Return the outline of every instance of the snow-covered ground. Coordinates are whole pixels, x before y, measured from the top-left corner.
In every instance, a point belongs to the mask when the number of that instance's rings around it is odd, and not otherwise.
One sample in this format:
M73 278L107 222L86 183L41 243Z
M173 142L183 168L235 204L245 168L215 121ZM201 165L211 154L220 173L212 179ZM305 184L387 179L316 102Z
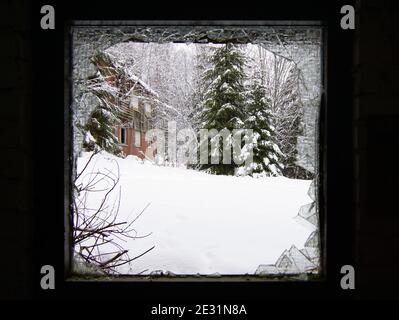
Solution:
M121 202L119 214L121 220L132 220L149 204L147 208L134 224L138 236L153 233L149 236L141 239L133 239L121 244L128 249L131 257L138 255L155 245L153 250L133 262L131 268L124 265L119 272L135 274L147 270L144 275L159 270L172 272L176 274L253 274L260 264L274 264L284 250L294 245L301 248L315 227L301 223L295 218L300 207L312 201L307 193L311 180L295 180L282 177L256 178L244 177L217 176L182 168L164 167L141 161L132 156L122 159L103 153L95 156L84 172L92 172L106 168L115 171L117 161L120 172ZM88 199L90 207L97 207L105 192L93 192ZM90 153L84 153L78 160L78 173L90 158Z

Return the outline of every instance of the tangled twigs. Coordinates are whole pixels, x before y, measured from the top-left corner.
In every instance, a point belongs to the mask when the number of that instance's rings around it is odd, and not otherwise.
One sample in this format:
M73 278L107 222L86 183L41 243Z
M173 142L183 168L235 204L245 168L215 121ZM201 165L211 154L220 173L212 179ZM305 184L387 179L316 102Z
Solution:
M120 173L118 164L114 159L113 163L116 164L116 172L108 169L97 170L93 170L94 166L89 165L100 151L94 151L83 168L74 181L74 188L75 193L73 205L73 242L75 254L85 262L98 268L107 273L113 274L118 273L117 268L130 263L152 250L154 246L139 255L132 257L129 255L129 251L122 247L120 243L125 242L130 239L138 239L147 237L152 233L138 236L133 224L143 213L148 208L149 204L131 221L120 221L118 218L121 200L121 190L118 186L120 178ZM99 193L102 195L102 199L93 208L88 205L90 197Z

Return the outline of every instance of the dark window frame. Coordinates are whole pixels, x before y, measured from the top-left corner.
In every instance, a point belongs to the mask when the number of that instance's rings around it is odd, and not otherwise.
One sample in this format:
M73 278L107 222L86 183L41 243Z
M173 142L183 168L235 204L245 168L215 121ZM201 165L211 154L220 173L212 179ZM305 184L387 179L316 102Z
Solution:
M317 202L320 225L319 227L320 239L320 265L318 274L283 274L259 276L253 275L223 275L220 277L214 277L210 275L193 276L189 275L163 276L154 276L126 275L107 277L108 280L113 281L117 279L124 279L124 281L145 281L145 279L152 281L248 281L288 281L303 280L305 275L308 281L322 281L325 276L326 253L324 245L325 241L323 239L326 226L322 226L324 219L324 209L321 205L322 201L322 175L319 174L318 180L317 198ZM308 21L302 22L298 21L292 22L285 21L281 22L271 21L261 21L249 23L243 22L221 21L215 22L217 27L232 26L241 26L245 27L256 26L262 26L269 27L273 26L294 27L299 26L320 27L322 31L320 51L321 49L321 89L325 87L323 75L325 66L325 59L324 55L326 42L326 25L321 21ZM110 24L116 28L120 26L134 26L141 25L145 26L160 25L171 26L182 25L186 26L186 24L181 22L176 22L172 23L155 21L137 21L133 23L130 21L120 21ZM71 24L72 29L75 26L108 26L108 22L94 21L76 21ZM318 156L316 158L319 173L323 172L324 168L322 158L322 153L323 147L319 145L315 149L319 148ZM144 114L136 111L134 113L139 115L139 121L140 127L138 131L141 131L143 127ZM82 277L68 272L68 277L77 281ZM140 142L140 146L136 146L136 138L135 134L138 129L134 129L133 132L134 137L133 142L133 146L137 148L142 147ZM187 24L193 27L203 25L200 21L195 24ZM144 106L140 100L139 105L144 110ZM69 248L70 256L73 248ZM326 99L323 94L321 100ZM324 105L323 100L320 105ZM72 144L72 140L68 143ZM321 138L320 133L318 138Z
M120 299L139 295L140 300L157 302L165 301L166 296L173 300L187 298L187 290L190 290L190 301L213 300L223 298L242 302L251 298L272 299L282 298L286 299L340 297L351 297L351 292L341 290L339 284L341 278L340 267L345 264L351 264L354 260L353 248L354 244L353 228L352 191L351 179L353 171L351 165L352 139L352 47L354 35L353 31L341 29L339 23L341 17L340 7L353 1L341 1L334 5L304 1L297 5L291 6L276 4L263 11L249 13L245 8L239 13L231 14L228 19L252 19L256 17L263 20L273 21L283 24L282 18L289 21L302 20L320 20L325 28L324 45L325 63L323 77L326 83L320 118L320 159L326 171L320 172L322 181L319 192L322 196L319 203L320 208L324 208L325 214L320 216L322 229L328 224L328 230L321 239L328 255L328 260L323 262L326 266L323 279L315 281L269 281L249 282L244 279L233 281L173 281L126 281L122 279L111 282L97 281L90 279L69 279L70 257L64 255L68 250L70 244L64 240L64 233L70 232L71 228L67 215L54 215L54 208L64 207L64 212L68 212L71 193L64 185L70 185L71 173L73 169L69 157L71 153L71 147L67 142L63 146L54 143L54 161L44 167L40 153L34 153L35 165L58 174L60 170L59 162L55 161L63 153L64 165L64 179L54 181L54 187L50 192L55 197L44 197L41 192L36 192L34 200L35 242L35 268L37 274L36 283L40 282L40 266L51 263L56 269L56 290L41 290L40 285L34 286L34 295L44 299L57 297L94 298L109 298ZM71 135L70 84L71 66L68 59L63 58L65 53L70 53L70 26L75 19L113 18L122 20L127 18L120 10L105 10L100 6L96 7L100 14L87 4L79 4L79 11L72 5L58 10L58 21L64 21L64 31L61 25L50 33L44 32L38 28L33 31L35 48L45 48L51 38L56 44L51 57L42 55L40 50L35 50L33 55L35 63L34 70L42 70L42 66L58 65L62 59L65 64L64 81L62 86L56 81L47 82L47 73L38 72L38 77L44 81L35 82L34 99L38 105L33 119L45 119L47 110L53 110L53 121L34 127L34 136L37 140L52 128L52 123L64 123L64 136L68 139ZM201 18L209 19L208 23L217 24L221 16L225 17L230 14L225 11L222 15L215 13L205 13ZM34 190L42 190L48 187L42 179L35 179ZM46 101L40 93L40 83L45 83L49 96ZM195 14L181 16L172 13L171 18L199 19ZM54 100L65 106L63 111L58 109L54 110ZM162 17L162 12L152 14L152 19ZM64 71L61 68L54 68L51 74ZM58 135L62 136L61 130L57 129ZM64 33L64 38L59 36L59 32Z
M120 144L125 145L127 145L127 128L123 127L120 127Z

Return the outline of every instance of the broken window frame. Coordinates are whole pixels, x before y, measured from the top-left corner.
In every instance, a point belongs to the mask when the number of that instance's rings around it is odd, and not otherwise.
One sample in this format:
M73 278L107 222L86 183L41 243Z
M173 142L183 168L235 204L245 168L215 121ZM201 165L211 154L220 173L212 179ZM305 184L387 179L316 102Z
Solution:
M252 275L223 275L219 276L207 275L196 276L186 275L168 275L150 276L128 275L107 277L107 280L113 281L117 279L121 279L125 281L194 281L263 281L287 281L298 280L319 281L324 279L325 275L326 256L325 249L325 229L323 190L324 183L323 178L326 167L325 168L324 142L323 133L324 127L322 114L326 104L326 96L322 94L318 127L319 125L318 142L317 146L318 150L317 164L318 168L317 203L319 219L320 256L319 271L316 275L296 274L280 274L274 275L270 274L262 276ZM287 27L314 26L318 27L322 30L321 57L321 77L322 87L324 87L325 52L326 40L326 28L321 21L315 21L297 22L289 21L283 22L262 21L258 22L217 22L211 26L220 27L228 26L245 27L254 25L266 26L278 26ZM66 244L65 258L66 274L69 279L73 281L77 281L81 280L80 276L71 274L71 263L72 249L70 245L70 239ZM139 22L137 21L132 25L139 26L164 25L167 27L173 26L175 22ZM94 22L88 21L78 21L72 23L72 28L75 26L90 26L103 25L103 23L98 21ZM70 212L66 212L66 228L67 232L72 229L69 218ZM131 26L131 22L119 21L112 25L117 29L119 25L126 26ZM69 143L72 144L71 134L69 137ZM71 48L69 48L69 56L71 60ZM194 24L189 24L189 26L198 27ZM188 26L183 21L182 25ZM73 150L72 146L69 150Z

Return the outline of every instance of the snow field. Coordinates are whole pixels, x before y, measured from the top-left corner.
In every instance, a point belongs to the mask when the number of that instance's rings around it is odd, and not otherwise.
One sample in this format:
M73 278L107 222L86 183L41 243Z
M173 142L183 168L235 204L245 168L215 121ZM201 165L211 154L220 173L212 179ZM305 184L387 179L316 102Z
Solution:
M146 210L133 224L138 236L152 233L147 237L119 243L128 250L131 257L138 255L155 245L154 249L132 263L131 268L123 265L118 271L122 273L136 274L146 270L143 275L160 270L164 272L168 271L177 274L253 274L260 264L273 264L284 250L294 245L301 248L314 228L309 225L299 223L295 218L300 207L312 201L307 194L311 181L290 179L283 177L268 177L262 178L218 176L183 168L157 166L140 160L132 156L123 159L102 152L94 157L85 172L101 171L106 168L116 173L118 164L120 172L121 201L118 220L132 220L149 204ZM89 195L88 202L91 207L97 207L105 192L94 192ZM85 152L78 160L78 173L83 168L91 154ZM115 191L111 199L116 197ZM83 175L81 179L88 178Z

